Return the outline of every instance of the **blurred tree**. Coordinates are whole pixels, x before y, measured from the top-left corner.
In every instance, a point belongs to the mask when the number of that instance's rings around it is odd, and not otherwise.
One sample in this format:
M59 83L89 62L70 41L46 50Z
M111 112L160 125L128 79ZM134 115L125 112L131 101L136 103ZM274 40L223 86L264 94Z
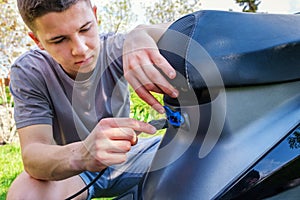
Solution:
M26 37L28 30L25 25L22 21L17 11L16 1L12 0L0 0L0 10L1 8L0 17L0 82L0 144L11 143L16 139L16 130L15 123L13 117L13 100L11 97L8 87L10 66L16 58L33 44L29 38L30 37Z
M3 59L8 59L9 64L17 57L26 49L33 44L28 37L23 37L27 35L28 29L22 21L17 11L16 1L12 0L0 0L0 7L1 11L0 16L0 56L2 53L2 59L2 63L5 63ZM2 68L8 66L2 66L7 64L2 64L0 67Z
M262 2L259 0L236 0L236 4L237 2L240 6L244 6L243 8L243 12L253 12L255 13L258 9L258 5Z
M133 14L130 0L112 0L104 2L100 2L101 6L99 6L98 15L99 23L101 32L121 32L126 30L129 25L134 19L135 15Z
M160 0L149 6L145 6L146 14L145 14L147 18L151 24L170 22L175 20L184 15L195 11L200 9L201 5L201 3L197 0Z

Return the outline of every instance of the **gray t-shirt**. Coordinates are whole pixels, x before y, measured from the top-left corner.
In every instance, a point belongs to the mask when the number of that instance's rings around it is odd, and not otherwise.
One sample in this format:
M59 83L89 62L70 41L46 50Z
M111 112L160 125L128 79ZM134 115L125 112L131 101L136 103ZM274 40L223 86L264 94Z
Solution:
M11 69L11 78L10 89L14 97L14 107L15 111L14 114L17 128L38 124L52 124L54 137L57 144L65 144L84 139L93 129L98 122L103 118L110 117L129 117L129 97L128 86L123 76L122 59L122 51L124 39L124 35L116 35L108 34L100 36L101 45L99 59L96 67L92 74L86 80L73 80L66 74L59 64L55 62L48 53L37 48L31 50L22 55L13 65Z

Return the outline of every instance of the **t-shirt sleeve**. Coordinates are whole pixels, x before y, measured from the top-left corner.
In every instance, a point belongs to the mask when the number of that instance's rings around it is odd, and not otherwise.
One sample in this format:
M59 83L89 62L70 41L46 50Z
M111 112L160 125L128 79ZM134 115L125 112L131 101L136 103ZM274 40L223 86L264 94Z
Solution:
M44 65L48 65L43 56L36 52L30 51L21 57L12 65L11 69L11 73L10 90L13 96L14 100L14 116L16 123L16 127L20 128L36 124L52 124L52 118L53 114L50 108L50 101L47 97L47 90L44 82L42 76L43 76L38 66Z
M106 57L109 68L117 73L121 76L123 76L123 65L122 58L123 50L123 46L125 38L125 35L123 34L105 34L107 35L101 37L104 41L104 46L106 54L107 57Z

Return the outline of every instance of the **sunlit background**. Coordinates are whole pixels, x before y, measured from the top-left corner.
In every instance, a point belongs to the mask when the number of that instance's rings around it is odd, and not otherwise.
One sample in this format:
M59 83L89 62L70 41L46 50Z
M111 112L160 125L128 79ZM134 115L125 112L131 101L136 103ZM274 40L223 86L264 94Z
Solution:
M300 12L300 0L261 0L261 3L259 4L257 12L271 13L286 14L292 14ZM212 10L220 10L231 11L242 12L243 7L238 5L235 0L202 0L198 1L201 5L200 9L205 10L205 9ZM130 1L132 9L132 12L138 16L136 22L128 27L131 28L137 24L144 23L148 23L147 17L145 13L145 6L150 6L157 2L161 2L161 0L132 0ZM92 0L93 4L97 6L100 11L103 6L103 1L96 0Z
M261 0L261 2L258 7L258 12L276 13L289 14L295 13L300 11L300 0ZM201 0L202 8L205 9L229 10L237 11L241 11L241 7L233 0Z

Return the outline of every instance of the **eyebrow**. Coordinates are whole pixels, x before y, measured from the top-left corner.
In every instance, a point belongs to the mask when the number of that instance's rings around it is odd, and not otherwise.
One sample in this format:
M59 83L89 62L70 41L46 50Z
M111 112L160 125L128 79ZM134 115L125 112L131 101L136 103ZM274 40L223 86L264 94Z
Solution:
M63 35L58 35L60 36L56 36L51 38L45 41L49 42L52 42L58 39L60 39L67 36ZM80 30L93 23L91 22L93 21L88 21L88 22L81 26L78 30Z

